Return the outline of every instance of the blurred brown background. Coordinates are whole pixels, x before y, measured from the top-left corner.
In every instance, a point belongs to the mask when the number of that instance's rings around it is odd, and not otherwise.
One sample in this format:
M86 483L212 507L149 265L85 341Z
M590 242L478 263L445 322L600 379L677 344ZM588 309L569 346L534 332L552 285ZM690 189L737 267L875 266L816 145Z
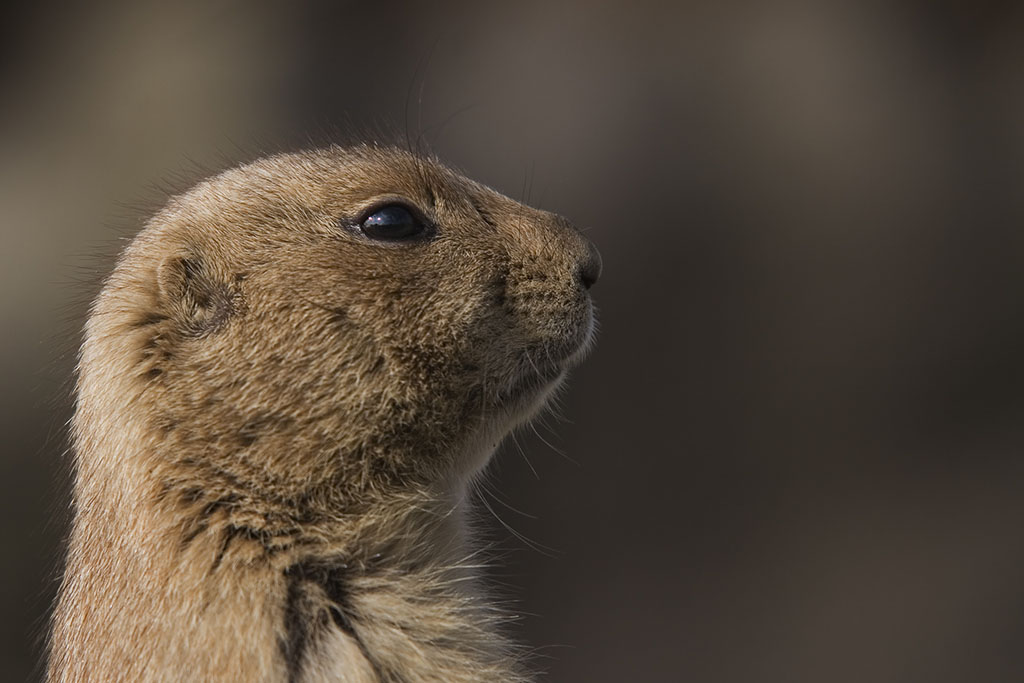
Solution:
M687 3L515 2L499 8L486 3L116 3L6 5L0 20L0 171L2 370L0 679L34 679L66 516L63 426L70 413L66 386L85 306L119 246L160 198L154 187L181 187L211 171L269 150L301 147L333 130L422 132L435 153L479 180L575 220L602 248L606 273L595 290L604 321L599 346L575 376L562 408L566 421L525 431L499 455L492 488L533 519L491 503L510 526L552 552L530 550L493 520L491 534L510 555L494 572L525 613L520 636L538 650L549 681L851 682L1024 680L1024 120L1024 13L1014 3L893 1L731 3L697 0Z

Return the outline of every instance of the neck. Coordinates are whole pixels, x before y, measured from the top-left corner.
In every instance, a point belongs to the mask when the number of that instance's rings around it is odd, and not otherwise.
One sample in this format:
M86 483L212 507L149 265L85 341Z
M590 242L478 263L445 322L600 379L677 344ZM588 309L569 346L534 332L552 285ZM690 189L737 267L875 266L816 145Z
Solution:
M461 531L462 504L428 493L406 494L376 503L357 516L319 518L314 523L273 526L241 507L200 497L169 503L156 486L123 487L124 482L85 486L80 475L76 493L77 508L64 580L54 622L49 678L53 681L122 678L126 680L381 681L522 681L512 650L498 632L504 618L480 598Z

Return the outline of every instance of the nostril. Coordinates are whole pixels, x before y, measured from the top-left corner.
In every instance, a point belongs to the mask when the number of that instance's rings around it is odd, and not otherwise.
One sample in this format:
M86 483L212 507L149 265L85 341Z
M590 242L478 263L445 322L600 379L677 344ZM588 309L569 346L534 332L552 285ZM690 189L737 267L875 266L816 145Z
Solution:
M578 277L584 288L589 290L596 282L600 272L592 266L592 262L588 262L588 263L580 267L578 273Z
M592 242L589 246L589 252L587 258L578 268L577 274L584 288L589 290L598 280L601 274L602 268L602 260L600 254Z

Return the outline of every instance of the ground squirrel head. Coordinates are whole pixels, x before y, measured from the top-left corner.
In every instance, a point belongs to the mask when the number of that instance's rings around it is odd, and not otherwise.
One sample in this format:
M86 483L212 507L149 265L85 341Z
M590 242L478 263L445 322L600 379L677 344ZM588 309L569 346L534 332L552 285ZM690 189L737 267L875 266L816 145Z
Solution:
M600 275L600 259L592 244L561 217L524 206L437 163L393 148L335 148L274 156L220 174L171 201L128 246L94 306L82 352L75 434L79 444L79 478L104 477L127 464L81 453L127 452L113 446L129 432L142 443L128 449L135 472L185 496L216 489L220 499L262 495L289 509L344 504L396 487L463 481L484 463L497 441L517 423L529 418L591 342L595 320L588 290Z

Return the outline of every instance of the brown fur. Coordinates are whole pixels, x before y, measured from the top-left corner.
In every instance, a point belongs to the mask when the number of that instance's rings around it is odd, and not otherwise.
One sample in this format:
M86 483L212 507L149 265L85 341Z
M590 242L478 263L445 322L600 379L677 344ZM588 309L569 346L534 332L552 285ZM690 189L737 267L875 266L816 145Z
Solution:
M225 172L170 202L129 245L93 307L81 352L73 433L76 457L75 514L66 571L54 619L48 675L50 680L339 681L526 681L518 651L500 635L504 614L490 605L475 585L462 522L467 488L505 433L533 415L592 339L593 313L587 287L600 268L594 247L561 218L514 202L431 161L390 149L358 146L276 156ZM358 212L388 196L406 198L438 225L430 241L395 245L372 241L351 226Z

